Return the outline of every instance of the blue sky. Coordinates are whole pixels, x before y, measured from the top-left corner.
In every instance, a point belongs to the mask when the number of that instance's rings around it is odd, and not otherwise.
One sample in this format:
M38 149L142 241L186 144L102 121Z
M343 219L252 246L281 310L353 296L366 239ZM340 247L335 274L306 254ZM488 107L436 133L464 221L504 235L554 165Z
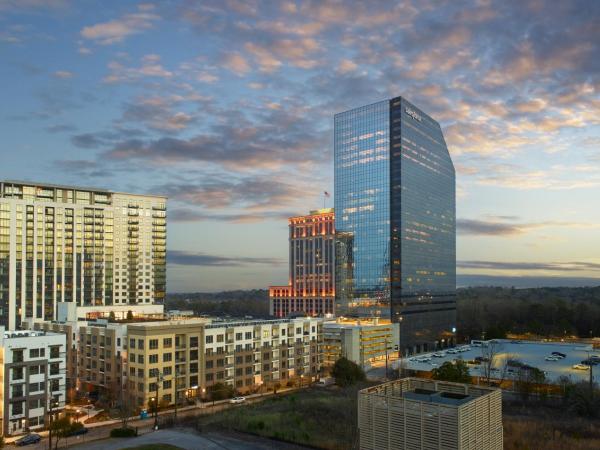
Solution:
M262 287L287 281L287 217L322 206L321 192L332 191L332 126L334 113L401 94L436 118L442 125L457 171L458 274L520 277L597 278L600 273L600 26L600 3L593 1L406 1L400 2L170 1L143 3L130 1L0 0L0 133L0 177L85 185L169 195L169 291L200 291Z

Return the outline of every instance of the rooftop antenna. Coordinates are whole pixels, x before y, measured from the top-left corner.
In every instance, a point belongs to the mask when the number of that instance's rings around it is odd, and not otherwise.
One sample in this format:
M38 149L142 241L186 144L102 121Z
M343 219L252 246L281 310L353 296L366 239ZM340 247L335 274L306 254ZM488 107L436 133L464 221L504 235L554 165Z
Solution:
M326 207L326 199L331 197L330 193L328 191L324 191L323 194L323 209L327 208Z

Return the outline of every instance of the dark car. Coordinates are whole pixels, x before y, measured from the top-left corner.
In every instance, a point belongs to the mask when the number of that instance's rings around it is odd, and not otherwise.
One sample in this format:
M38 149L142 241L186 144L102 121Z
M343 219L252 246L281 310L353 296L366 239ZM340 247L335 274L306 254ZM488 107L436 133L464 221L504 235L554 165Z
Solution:
M74 429L70 432L68 434L69 437L74 436L84 435L84 434L88 433L89 429L82 426L82 427Z
M551 355L555 355L558 356L562 358L565 358L567 355L563 353L555 351L551 353L553 354Z
M41 436L35 433L32 433L22 437L15 441L15 445L18 446L23 446L40 442L41 440Z

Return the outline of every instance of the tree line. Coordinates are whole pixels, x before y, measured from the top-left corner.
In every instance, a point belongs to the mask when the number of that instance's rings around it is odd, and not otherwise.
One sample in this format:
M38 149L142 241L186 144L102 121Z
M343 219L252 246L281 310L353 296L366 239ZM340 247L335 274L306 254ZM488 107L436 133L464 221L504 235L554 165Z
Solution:
M555 337L576 336L582 338L600 336L600 287L569 288L544 288L522 289L494 287L474 287L457 290L457 326L460 337L464 339L480 339L485 332L485 339L502 338L508 333L522 334L529 333L545 337Z

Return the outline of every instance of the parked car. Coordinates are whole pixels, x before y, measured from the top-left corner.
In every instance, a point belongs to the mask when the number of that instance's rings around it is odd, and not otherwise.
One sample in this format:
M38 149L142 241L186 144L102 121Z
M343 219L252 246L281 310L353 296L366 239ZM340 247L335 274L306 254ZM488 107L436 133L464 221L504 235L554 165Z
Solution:
M437 352L432 354L433 357L440 358L445 356L445 353L443 352Z
M84 435L84 434L88 433L89 429L83 426L80 427L75 429L71 431L68 435L69 437L74 436Z
M596 366L600 361L594 360L590 358L591 359L588 359L581 361L581 365L582 364L589 366Z
M549 356L545 357L545 360L548 361L557 361L561 359L560 357L554 356Z
M326 377L328 378L322 378L316 383L314 384L318 387L324 387L329 386L335 384L335 379L331 377Z
M18 446L23 446L40 442L42 437L38 434L34 433L30 433L30 434L24 436L15 441L15 445Z
M233 397L230 401L229 403L234 404L240 404L245 402L246 400L246 398L244 397Z
M457 354L459 353L457 349L450 349L446 351L446 353L451 354Z
M572 366L573 369L580 370L589 370L590 368L590 366L582 364L576 364Z
M555 351L551 353L552 355L557 356L561 358L565 358L567 355L563 353Z

